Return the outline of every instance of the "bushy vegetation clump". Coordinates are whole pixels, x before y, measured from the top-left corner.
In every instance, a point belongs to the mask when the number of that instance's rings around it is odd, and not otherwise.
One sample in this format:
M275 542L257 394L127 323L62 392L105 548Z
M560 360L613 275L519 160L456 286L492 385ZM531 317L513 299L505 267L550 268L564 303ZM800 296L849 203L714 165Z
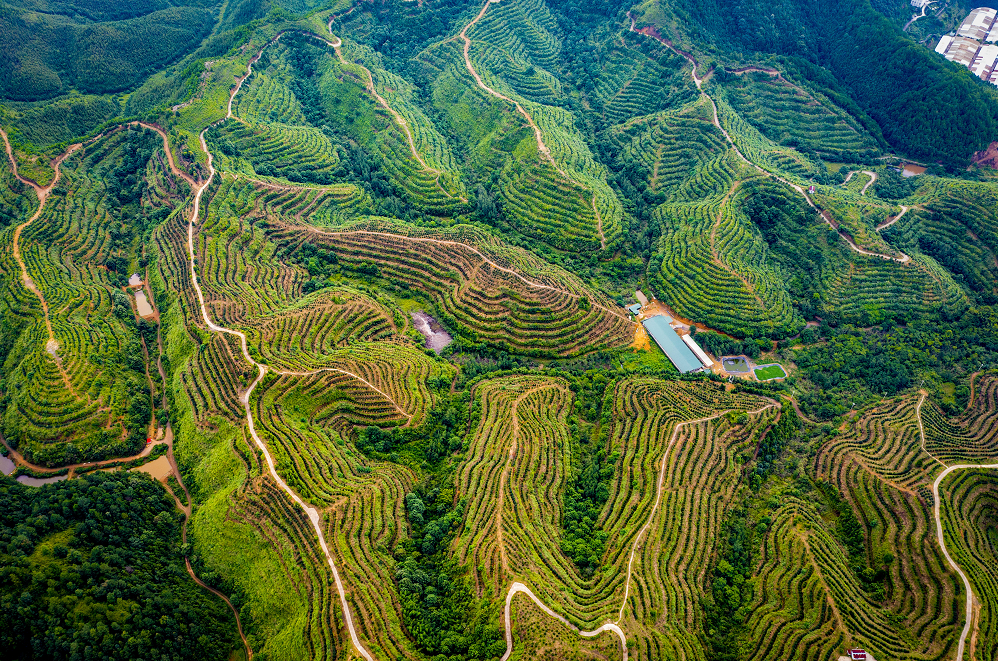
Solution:
M0 515L0 604L5 614L5 625L0 633L0 655L8 659L70 659L97 656L110 659L163 658L174 660L226 659L235 646L232 616L225 604L196 585L187 574L181 542L179 515L163 487L144 475L100 473L35 489L9 480L0 480L0 496L5 504Z

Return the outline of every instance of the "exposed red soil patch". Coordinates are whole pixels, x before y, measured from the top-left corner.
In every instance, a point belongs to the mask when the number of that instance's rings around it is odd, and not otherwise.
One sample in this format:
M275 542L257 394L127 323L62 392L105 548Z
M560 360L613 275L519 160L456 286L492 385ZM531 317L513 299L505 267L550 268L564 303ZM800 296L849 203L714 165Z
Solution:
M972 163L983 166L990 167L994 169L998 169L998 141L991 143L984 151L975 152L971 159Z

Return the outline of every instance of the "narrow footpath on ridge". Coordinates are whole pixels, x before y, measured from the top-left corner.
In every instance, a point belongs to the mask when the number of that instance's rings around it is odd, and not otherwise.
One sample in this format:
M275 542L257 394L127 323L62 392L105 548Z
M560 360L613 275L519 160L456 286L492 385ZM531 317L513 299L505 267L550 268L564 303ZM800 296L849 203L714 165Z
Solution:
M472 64L470 57L470 49L473 42L468 35L468 31L483 18L491 4L500 2L500 0L486 0L477 16L465 26L457 36L463 43L463 58L467 69L473 77L480 88L490 95L514 105L518 113L523 116L534 133L538 149L540 153L562 177L574 183L573 179L558 165L543 139L543 133L530 114L519 102L498 92L487 85ZM597 222L597 233L599 234L602 248L606 249L606 242L601 215L598 210L596 203L596 195L594 190L592 201L592 206Z
M964 652L967 638L974 624L973 609L975 599L972 587L968 577L952 557L947 549L941 517L941 504L939 490L940 484L952 472L964 469L998 469L998 463L988 464L962 464L948 465L928 451L925 445L925 434L920 412L927 395L926 391L921 391L921 397L916 408L916 417L918 424L922 450L944 468L932 483L933 505L933 514L935 521L935 530L939 546L948 564L959 576L962 581L966 595L965 602L964 625L959 638L957 652L954 658L961 661L964 657Z
M53 358L67 388L74 396L78 396L58 354L59 344L55 337L50 318L48 304L41 290L34 282L21 255L19 242L23 230L40 217L50 193L57 183L61 174L60 166L65 159L83 145L79 143L71 145L51 163L55 174L49 186L43 187L32 180L21 176L18 170L16 158L6 132L0 128L0 137L2 137L14 176L17 180L33 189L38 201L38 206L34 214L15 228L12 240L13 255L20 268L22 281L26 288L38 298L42 307L44 321L49 338L46 345L46 351Z
M645 35L658 41L675 53L688 61L692 66L691 76L699 92L711 103L713 111L712 123L720 131L731 148L740 159L766 176L774 179L790 187L803 197L809 206L818 211L821 216L856 253L905 264L911 261L910 257L903 253L898 257L870 251L861 248L847 235L841 231L828 212L819 210L808 194L802 187L787 180L765 169L748 159L738 148L729 134L720 124L718 114L717 105L711 96L701 89L704 79L697 77L697 62L693 56L675 48L671 42L659 36L655 32L644 29L640 30L636 29L636 20L631 13L627 11L627 16L630 21L630 31Z

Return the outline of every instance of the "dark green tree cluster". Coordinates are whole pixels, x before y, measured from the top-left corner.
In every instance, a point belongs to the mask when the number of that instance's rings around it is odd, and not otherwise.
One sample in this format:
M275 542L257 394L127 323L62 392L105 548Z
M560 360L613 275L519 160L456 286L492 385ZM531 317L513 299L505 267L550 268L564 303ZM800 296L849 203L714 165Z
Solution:
M234 646L234 623L227 607L194 583L186 572L180 548L180 517L163 488L145 475L97 473L35 489L0 477L0 589L0 609L4 614L4 626L0 628L0 658L15 660L42 659L76 661L153 658L173 661L227 659Z
M83 92L101 94L125 90L139 83L143 77L195 48L210 31L215 19L209 10L190 6L171 7L163 3L140 17L128 18L137 6L130 3L102 3L108 10L91 12L103 18L100 23L79 12L78 3L53 2L46 5L50 13L33 13L34 2L5 3L0 10L0 95L9 99L32 100L48 98L74 88ZM148 10L151 3L136 3Z
M851 504L828 483L818 481L817 486L823 497L827 508L835 517L835 535L844 547L849 557L849 566L860 580L866 590L875 600L883 601L888 573L885 566L876 568L870 565L867 550L866 538L863 527L856 515Z
M360 432L356 445L368 455L420 464L424 476L404 498L410 534L394 551L397 562L394 576L402 607L404 627L422 651L441 661L448 659L483 659L499 656L505 646L501 630L495 624L498 614L488 607L488 599L476 599L465 575L466 570L455 563L448 550L449 543L464 521L464 501L455 499L453 454L462 448L461 438L467 426L468 416L462 398L451 399L446 393L450 383L440 382L429 384L441 393L440 401L430 413L426 422L417 429L402 428L389 431L371 426Z
M613 392L613 379L600 370L590 370L582 375L570 379L570 386L575 393L575 412L568 424L571 435L572 467L564 494L564 511L562 519L563 535L560 545L561 550L575 562L584 576L591 576L599 566L605 551L607 534L599 525L599 517L609 497L609 491L618 457L616 452L608 455L608 440L612 424L612 398L605 400L605 392Z
M808 414L825 420L846 412L855 404L893 395L918 383L916 376L954 378L959 374L966 374L979 368L998 365L998 313L991 307L973 308L958 320L942 327L919 320L902 327L891 322L866 330L847 325L837 328L826 325L805 330L801 337L804 344L792 350L799 370L814 387L800 397L800 402Z
M879 175L877 180L873 186L874 193L880 198L892 200L899 200L907 197L913 193L918 187L918 182L915 177L905 177L896 168L888 167L883 170Z

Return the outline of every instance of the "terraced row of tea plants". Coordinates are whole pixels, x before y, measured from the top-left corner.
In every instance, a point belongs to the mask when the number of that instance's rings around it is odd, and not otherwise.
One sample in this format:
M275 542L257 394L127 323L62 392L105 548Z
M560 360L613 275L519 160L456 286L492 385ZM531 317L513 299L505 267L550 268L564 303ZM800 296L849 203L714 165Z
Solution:
M994 420L996 381L987 377L967 414L952 421L945 420L940 410L917 394L885 402L863 414L848 431L825 445L814 460L816 473L849 505L839 517L838 530L846 530L851 515L865 534L848 533L838 575L826 576L825 582L837 605L841 626L875 654L905 658L946 658L952 654L963 625L963 586L942 555L939 543L925 543L925 537L936 538L931 483L944 466L959 463L994 463L998 457ZM950 476L940 492L948 536L947 545L963 570L978 574L971 581L984 613L995 608L993 581L970 558L994 552L989 541L972 535L954 536L951 531L968 525L972 530L982 518L977 510L964 512L968 517L955 518L954 511L988 505L987 488L975 505L962 492L988 474L969 471ZM994 624L984 617L976 625L981 635Z
M151 255L143 248L149 232L187 192L186 183L170 174L160 149L160 138L149 131L128 129L116 132L76 152L61 164L60 177L38 218L23 228L17 237L19 252L31 284L27 287L12 253L13 227L4 232L3 285L7 324L4 377L3 435L12 446L19 446L26 459L44 465L57 465L135 453L144 446L153 417L153 403L162 400L164 386L156 368L156 323L138 319L132 290L125 290L130 273L139 273L143 278Z
M780 75L762 71L749 71L739 74L728 73L715 78L716 84L712 90L727 101L737 113L775 143L797 147L835 157L847 152L851 155L877 155L879 151L876 141L856 120L827 100L818 97Z
M307 243L329 249L339 267L355 276L379 278L405 290L418 292L433 302L442 322L473 344L486 343L508 347L521 353L562 356L627 344L633 340L633 325L613 302L562 270L548 266L526 251L509 248L470 227L459 227L446 232L428 232L391 224L362 224L337 230L319 230L276 219L267 223L272 239L292 252Z
M466 23L460 37L468 39L465 51L459 38L445 40L419 54L419 59L433 74L434 104L448 121L448 130L473 147L471 169L486 180L490 172L499 173L487 182L502 199L508 220L519 232L565 250L592 252L617 244L621 239L622 205L606 180L607 168L599 163L576 126L574 114L563 107L565 96L557 76L557 60L561 48L553 16L544 4L535 0L519 0L486 6L477 18Z
M620 382L605 403L604 419L611 428L603 431L615 472L598 526L606 536L607 550L596 572L586 579L560 547L562 498L572 449L567 422L572 396L565 383L556 378L524 375L482 381L475 389L475 406L479 413L468 455L457 468L457 489L469 499L464 530L455 541L456 559L475 569L474 580L479 592L502 593L511 581L522 581L547 605L580 629L592 629L606 621L616 621L636 643L631 652L653 659L682 650L699 650L700 642L691 632L698 620L697 600L710 557L708 540L716 533L722 511L735 485L732 454L772 419L776 409L757 397L730 394L714 384L669 382L637 378ZM532 623L530 636L522 641L528 653L543 650L561 635L565 625L550 618ZM517 596L515 614L532 611L530 603ZM731 411L751 411L734 424ZM687 534L696 521L697 535Z
M802 326L802 320L794 309L780 273L766 256L768 247L751 224L739 211L739 187L759 175L744 167L737 155L726 144L718 129L701 118L702 101L695 107L631 121L613 130L620 165L637 169L640 183L661 202L652 213L662 233L648 266L650 279L660 297L682 316L703 320L708 325L742 334L761 332L770 335L793 333Z

